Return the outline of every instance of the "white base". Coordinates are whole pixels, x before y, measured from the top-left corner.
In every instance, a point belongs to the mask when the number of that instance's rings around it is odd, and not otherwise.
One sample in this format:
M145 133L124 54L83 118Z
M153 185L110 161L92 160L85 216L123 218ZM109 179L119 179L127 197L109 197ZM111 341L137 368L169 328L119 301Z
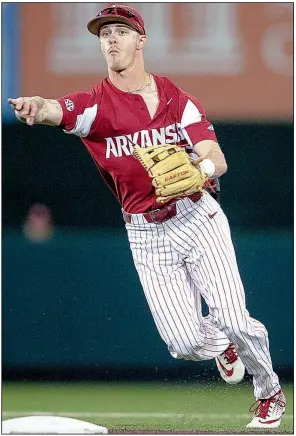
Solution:
M30 435L45 434L108 434L108 430L107 428L90 423L75 419L65 417L53 416L29 416L17 418L2 421L2 434L28 434Z

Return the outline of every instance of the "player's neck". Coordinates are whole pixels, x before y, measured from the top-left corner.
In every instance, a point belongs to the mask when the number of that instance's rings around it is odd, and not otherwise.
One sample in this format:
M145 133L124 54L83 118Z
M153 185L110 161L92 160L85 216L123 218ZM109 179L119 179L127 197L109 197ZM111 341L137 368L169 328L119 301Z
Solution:
M144 68L131 68L120 72L116 72L109 69L109 78L112 84L117 88L122 91L127 92L132 92L136 90L139 90L146 85L151 81L149 73L146 72Z

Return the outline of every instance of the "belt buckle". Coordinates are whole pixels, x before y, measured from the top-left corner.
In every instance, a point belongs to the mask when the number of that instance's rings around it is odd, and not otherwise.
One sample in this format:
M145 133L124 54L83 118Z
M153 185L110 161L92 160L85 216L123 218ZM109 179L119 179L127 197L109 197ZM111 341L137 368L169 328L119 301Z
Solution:
M150 216L153 223L158 223L158 221L155 221L153 217L153 213L154 214L160 211L162 209L156 209L150 212L149 213Z
M124 211L123 212L123 217L125 222L129 224L131 224L132 220L131 219L131 214Z

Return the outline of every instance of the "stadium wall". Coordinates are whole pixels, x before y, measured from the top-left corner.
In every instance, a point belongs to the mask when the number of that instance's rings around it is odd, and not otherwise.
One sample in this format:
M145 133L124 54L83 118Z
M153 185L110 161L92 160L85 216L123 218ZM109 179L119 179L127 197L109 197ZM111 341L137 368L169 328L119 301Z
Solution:
M154 372L163 368L170 373L191 370L201 375L207 364L178 361L171 358L157 332L150 314L133 265L119 205L102 181L91 158L78 138L66 135L58 129L41 126L30 128L21 124L3 125L2 246L3 375L60 367L70 374L72 366L79 367L84 374L99 375L102 368L113 369L120 376L123 368L152 368ZM293 151L293 126L289 124L227 124L215 123L215 128L229 165L228 173L222 178L222 205L229 218L240 269L246 290L248 308L252 316L263 322L270 333L270 345L275 367L280 370L293 367ZM37 202L45 203L52 212L55 227L53 236L49 241L39 244L26 239L22 227L30 206Z

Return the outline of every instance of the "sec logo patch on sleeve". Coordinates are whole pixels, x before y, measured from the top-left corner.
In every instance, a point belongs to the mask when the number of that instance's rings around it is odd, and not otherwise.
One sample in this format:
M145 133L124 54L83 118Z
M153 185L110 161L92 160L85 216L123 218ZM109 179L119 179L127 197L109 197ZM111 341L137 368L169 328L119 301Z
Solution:
M67 110L69 111L73 111L75 107L74 102L72 100L68 99L64 99L65 105Z

